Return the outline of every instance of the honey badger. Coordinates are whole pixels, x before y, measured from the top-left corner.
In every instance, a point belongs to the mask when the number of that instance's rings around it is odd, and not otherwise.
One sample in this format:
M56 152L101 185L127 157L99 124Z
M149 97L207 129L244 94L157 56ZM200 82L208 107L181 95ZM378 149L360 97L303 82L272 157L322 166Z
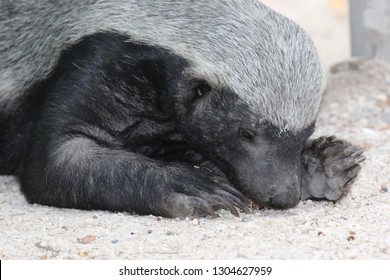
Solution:
M0 1L0 174L16 175L20 180L22 190L29 202L65 208L96 209L173 217L214 216L217 209L226 209L238 216L238 209L248 212L249 200L261 205L282 209L293 207L302 199L313 198L337 200L345 193L357 175L364 157L362 149L335 137L324 137L308 140L314 129L324 86L324 72L311 39L299 26L255 0L190 1L115 0L95 1Z

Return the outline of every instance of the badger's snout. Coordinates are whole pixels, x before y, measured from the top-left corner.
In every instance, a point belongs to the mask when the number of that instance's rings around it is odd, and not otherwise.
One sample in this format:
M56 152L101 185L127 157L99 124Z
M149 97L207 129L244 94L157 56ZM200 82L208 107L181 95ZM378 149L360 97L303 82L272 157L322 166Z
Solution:
M241 189L246 196L257 204L260 205L271 208L280 209L288 209L294 207L299 203L301 195L301 173L299 157L297 155L296 160L292 161L274 160L273 165L265 164L261 164L251 170L251 172L242 172L239 180Z
M290 185L284 188L280 188L278 192L272 197L269 200L269 206L279 209L288 209L294 207L299 203L300 199L300 186L294 185Z
M288 184L283 186L282 184L275 185L268 189L260 185L248 192L246 192L252 201L253 200L257 204L267 207L277 209L288 209L294 207L299 203L301 194L300 186L297 182L293 184Z

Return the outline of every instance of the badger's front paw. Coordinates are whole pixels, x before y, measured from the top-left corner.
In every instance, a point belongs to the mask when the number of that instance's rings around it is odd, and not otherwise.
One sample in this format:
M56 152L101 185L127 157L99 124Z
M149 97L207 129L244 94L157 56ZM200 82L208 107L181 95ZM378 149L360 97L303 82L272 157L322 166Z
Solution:
M330 137L321 137L309 143L308 148L303 152L302 157L303 170L302 173L302 200L310 198L328 199L334 201L340 198L349 191L350 186L355 180L361 168L360 163L364 161L363 149L348 142L332 136Z
M202 216L217 217L215 210L224 209L231 212L234 216L239 216L237 209L240 209L246 213L250 213L249 206L249 200L231 185L225 177L216 176L211 170L196 166L192 170L184 169L179 169L173 168L177 171L171 171L172 179L166 186L167 190L163 199L166 216L183 218L191 216L196 217Z

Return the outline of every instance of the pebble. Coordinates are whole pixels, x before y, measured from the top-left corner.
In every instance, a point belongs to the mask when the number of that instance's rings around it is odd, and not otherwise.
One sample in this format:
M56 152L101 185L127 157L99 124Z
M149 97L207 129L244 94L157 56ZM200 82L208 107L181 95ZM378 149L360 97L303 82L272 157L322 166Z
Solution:
M308 205L314 205L315 204L313 200L309 199L303 202L305 203L303 204Z
M114 239L110 242L113 244L116 244L120 241L118 239Z
M89 253L88 251L85 251L80 248L76 248L76 252L79 256L86 257L90 254Z
M381 186L380 193L387 193L388 191L388 186L385 184L384 184Z
M92 235L88 235L82 238L77 238L78 242L84 244L88 244L94 242L96 240L96 236Z

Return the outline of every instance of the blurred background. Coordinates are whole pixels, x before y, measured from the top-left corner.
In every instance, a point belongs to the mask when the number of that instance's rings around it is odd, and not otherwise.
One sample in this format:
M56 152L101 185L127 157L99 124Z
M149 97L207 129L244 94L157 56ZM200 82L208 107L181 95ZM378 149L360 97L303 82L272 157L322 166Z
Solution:
M349 15L348 0L300 0L296 1L286 0L262 0L262 2L278 12L292 19L305 29L311 36L316 46L323 64L327 68L336 63L351 57L350 44Z

